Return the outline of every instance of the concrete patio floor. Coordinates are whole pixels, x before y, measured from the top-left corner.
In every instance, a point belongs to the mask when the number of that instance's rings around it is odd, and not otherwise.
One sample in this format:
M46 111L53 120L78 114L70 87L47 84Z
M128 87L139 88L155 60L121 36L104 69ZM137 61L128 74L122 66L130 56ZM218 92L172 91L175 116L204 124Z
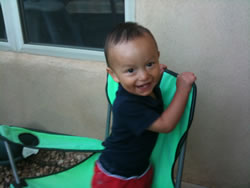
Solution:
M182 188L209 188L207 187L206 187L198 185L188 183L184 182L182 182Z

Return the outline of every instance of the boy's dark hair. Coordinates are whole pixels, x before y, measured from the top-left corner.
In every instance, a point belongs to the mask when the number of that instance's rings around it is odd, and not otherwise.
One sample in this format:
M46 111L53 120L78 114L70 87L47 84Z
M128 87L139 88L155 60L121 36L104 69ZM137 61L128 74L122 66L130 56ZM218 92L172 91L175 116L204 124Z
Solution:
M155 42L156 47L158 48L154 37L150 31L146 28L134 22L124 22L126 23L121 23L116 26L108 35L105 42L104 51L105 56L106 60L107 66L110 67L110 64L108 56L109 51L109 47L112 45L116 45L123 42L127 42L136 38L139 37L143 36L146 32L147 33L152 37Z

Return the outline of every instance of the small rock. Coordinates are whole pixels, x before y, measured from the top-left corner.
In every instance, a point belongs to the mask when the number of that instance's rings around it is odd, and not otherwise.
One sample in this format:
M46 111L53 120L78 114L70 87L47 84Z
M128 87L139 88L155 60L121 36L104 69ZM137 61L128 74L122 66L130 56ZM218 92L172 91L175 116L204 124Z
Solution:
M63 164L64 161L61 159L56 163L59 165Z

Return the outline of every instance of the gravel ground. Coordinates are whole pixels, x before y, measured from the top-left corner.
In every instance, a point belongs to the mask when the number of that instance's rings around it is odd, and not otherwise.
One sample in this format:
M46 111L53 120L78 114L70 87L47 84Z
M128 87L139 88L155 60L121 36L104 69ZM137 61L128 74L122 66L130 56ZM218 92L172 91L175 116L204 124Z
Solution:
M51 174L57 172L61 171L76 164L80 162L88 156L90 155L90 153L76 152L53 151L44 150L40 150L38 153L16 163L17 170L20 177L20 178L27 177L31 177ZM9 187L10 182L13 182L14 180L11 169L9 166L0 166L0 188L5 188Z

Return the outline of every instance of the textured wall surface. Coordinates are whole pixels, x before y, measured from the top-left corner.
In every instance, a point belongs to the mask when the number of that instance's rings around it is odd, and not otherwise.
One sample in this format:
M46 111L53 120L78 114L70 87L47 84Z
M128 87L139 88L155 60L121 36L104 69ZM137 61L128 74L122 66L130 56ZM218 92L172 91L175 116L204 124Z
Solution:
M105 80L106 76L105 69L105 63L101 62L89 62L77 60L72 60L50 57L24 54L20 54L9 52L0 52L0 115L0 120L1 124L6 124L17 125L70 134L103 138L104 134L106 111L107 106L105 92Z
M188 1L184 0L155 0L150 1L138 0L136 6L136 20L143 25L147 26L153 33L157 39L161 54L161 63L167 64L169 68L175 70L176 72L191 71L195 72L197 76L198 95L196 112L192 128L189 136L184 175L185 181L217 188L250 188L250 146L249 142L250 132L250 113L249 109L250 103L250 98L249 94L250 86L249 74L250 50L250 14L249 10L250 6L250 1L246 0L233 1L221 0L223 1L211 0L192 0Z

